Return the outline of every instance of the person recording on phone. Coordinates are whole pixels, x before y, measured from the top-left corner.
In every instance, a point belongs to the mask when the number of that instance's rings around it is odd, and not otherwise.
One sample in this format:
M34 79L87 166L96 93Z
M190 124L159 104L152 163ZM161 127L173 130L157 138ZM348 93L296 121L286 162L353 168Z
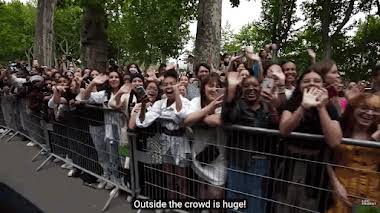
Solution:
M222 110L222 119L225 124L235 124L254 127L269 128L276 126L279 120L279 116L277 112L273 95L273 89L269 87L269 83L265 83L265 79L261 86L259 82L255 77L250 76L245 79L236 72L230 72L227 78L228 85L227 89L226 98ZM252 194L256 196L265 197L262 190L264 179L260 177L249 174L234 172L234 170L241 170L265 176L269 171L269 160L264 156L253 155L249 152L235 151L239 149L252 150L256 147L265 147L260 141L254 141L247 139L246 135L239 132L239 144L232 137L228 142L227 147L235 147L227 152L228 163L227 182L227 188L237 191ZM253 198L247 200L249 208L244 212L265 212L265 201ZM245 198L243 194L228 191L226 194L226 199L240 199ZM250 182L260 187L246 187L246 182ZM272 83L273 85L273 79L268 80ZM241 91L239 91L239 85L241 85Z

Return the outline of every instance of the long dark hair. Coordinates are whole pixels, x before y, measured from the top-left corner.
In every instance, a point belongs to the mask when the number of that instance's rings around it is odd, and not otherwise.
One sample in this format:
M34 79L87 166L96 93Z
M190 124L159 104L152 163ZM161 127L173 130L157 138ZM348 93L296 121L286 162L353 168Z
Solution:
M321 77L321 75L317 70L315 66L316 65L311 65L308 69L301 74L297 81L295 89L292 95L286 104L288 109L292 111L294 111L301 105L303 94L300 90L300 85L302 81L305 76L306 75L312 72L314 72L320 75Z
M129 68L130 69L132 65L135 65L138 72L139 73L141 74L142 72L139 67L136 63L131 63L127 65L127 69L126 72L130 74Z
M108 80L105 84L104 88L106 92L107 96L107 100L109 100L111 98L112 90L111 85L110 87ZM120 88L124 83L123 75L119 72L115 70L114 70L112 71L111 71L107 74L108 76L113 72L117 73L120 82L118 90L119 88L120 90Z
M205 86L211 83L216 82L219 87L222 87L222 83L218 74L216 73L211 73L211 74L207 76L204 80L202 80L201 84L200 93L201 103L201 107L204 108L207 104L207 98L205 92Z
M380 96L373 94L367 93L363 93L359 95L350 100L345 111L342 116L340 122L342 128L343 134L344 137L351 138L352 136L354 126L356 122L356 121L353 115L356 108L358 108L361 103L363 103L368 106L378 108L380 108ZM377 125L380 121L378 120L374 122L373 122L371 126L369 128L367 132L370 135L376 131L377 129Z

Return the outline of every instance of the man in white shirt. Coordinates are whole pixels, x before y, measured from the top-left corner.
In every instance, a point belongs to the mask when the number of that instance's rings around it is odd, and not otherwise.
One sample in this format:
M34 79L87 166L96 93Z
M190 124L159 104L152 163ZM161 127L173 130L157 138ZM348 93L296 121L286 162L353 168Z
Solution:
M292 95L295 88L295 86L294 86L296 82L297 76L296 64L291 61L288 61L282 64L282 69L285 75L285 94L288 101Z

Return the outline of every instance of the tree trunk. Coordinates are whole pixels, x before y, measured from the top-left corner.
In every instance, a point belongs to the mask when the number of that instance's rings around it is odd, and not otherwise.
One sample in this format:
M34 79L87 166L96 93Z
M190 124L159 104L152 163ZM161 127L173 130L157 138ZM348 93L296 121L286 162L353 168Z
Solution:
M197 31L195 45L195 63L207 62L211 60L212 64L216 69L219 67L220 57L221 28L222 0L203 0L199 1L198 8L198 18Z
M57 1L58 0L38 0L37 16L36 18L35 37L33 53L33 59L38 61L40 65L44 65L50 67L54 65L53 57L54 55L54 32L53 28L54 20L54 13Z
M330 19L331 13L331 0L325 0L323 3L323 7L321 15L322 40L324 56L325 59L331 59L332 55L332 51L331 36L329 35L330 31L331 17Z
M81 48L81 57L82 61L86 68L95 69L103 73L107 71L107 47L106 24L106 17L105 13L104 6L100 7L87 7L84 9L84 13L82 21Z

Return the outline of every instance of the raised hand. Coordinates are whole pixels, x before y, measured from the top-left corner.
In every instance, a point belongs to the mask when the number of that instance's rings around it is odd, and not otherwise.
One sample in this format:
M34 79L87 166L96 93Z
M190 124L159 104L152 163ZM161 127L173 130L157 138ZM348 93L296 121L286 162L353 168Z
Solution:
M325 88L321 88L320 90L319 88L319 92L317 98L318 103L317 107L320 108L326 106L327 102L328 104L329 99L328 92Z
M371 136L371 138L375 139L374 140L379 142L380 140L380 124L377 125L377 129Z
M101 75L97 76L97 77L93 79L91 83L96 84L94 85L99 85L103 84L109 79L107 75Z
M121 86L118 92L122 94L129 94L132 90L132 85L129 83L124 84L122 87Z
M356 84L351 84L345 91L345 95L348 100L352 99L353 98L361 93L361 91L358 85Z
M275 105L274 101L275 103L275 98L273 92L274 91L262 90L261 91L260 96L263 102L264 102L270 105L270 106L274 106Z
M307 50L309 57L315 59L316 57L316 52L315 54L314 50L310 49L307 49Z
M227 77L227 81L229 85L233 86L237 86L238 85L243 81L243 77L238 74L240 73L236 72L229 72Z
M232 62L237 60L243 57L242 55L238 55L236 56L232 56L230 60Z
M212 111L215 111L215 109L219 108L219 106L220 108L224 100L223 97L224 99L224 94L220 96L215 99L209 104L210 106Z
M67 89L69 89L69 86L53 86L52 90L61 94L65 92L66 92Z
M310 109L310 108L318 106L320 103L317 99L318 95L320 94L320 90L318 88L314 87L308 89L304 89L303 97L301 105L303 107L306 109Z
M246 52L246 57L252 60L256 61L260 61L261 59L258 54L256 54L252 52Z
M285 75L282 71L281 69L274 69L272 73L272 77L274 80L275 85L277 86L281 86L285 85Z
M132 112L135 113L140 113L141 109L142 103L138 103L133 107Z

